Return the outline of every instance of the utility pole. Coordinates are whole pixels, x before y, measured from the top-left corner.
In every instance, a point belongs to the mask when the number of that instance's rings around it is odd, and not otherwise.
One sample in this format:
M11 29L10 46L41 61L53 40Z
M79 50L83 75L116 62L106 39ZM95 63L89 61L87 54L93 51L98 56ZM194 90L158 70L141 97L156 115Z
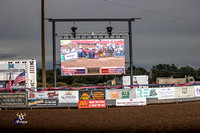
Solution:
M132 46L132 21L130 20L128 21L129 33L129 51L130 65L130 85L133 85L133 59Z
M44 8L44 0L41 0L41 45L42 51L41 49L42 53L42 75L43 87L46 87L46 75L45 60L45 28L44 19L45 15Z

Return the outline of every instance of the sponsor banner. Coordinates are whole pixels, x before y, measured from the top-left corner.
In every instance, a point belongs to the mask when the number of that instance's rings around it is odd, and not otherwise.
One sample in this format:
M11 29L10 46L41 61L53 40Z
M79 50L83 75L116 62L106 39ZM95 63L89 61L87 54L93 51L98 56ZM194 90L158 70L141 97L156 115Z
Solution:
M124 67L101 67L101 73L104 74L109 74L120 73L124 73Z
M106 108L106 100L79 100L78 105L79 110L81 108Z
M58 106L58 99L38 99L34 100L28 100L28 106L45 106L43 107L48 106Z
M80 90L79 93L79 99L82 100L96 100L105 99L105 90L82 90L84 91Z
M26 107L28 102L27 95L28 94L24 92L22 93L16 93L18 94L10 93L0 93L0 107Z
M58 99L58 95L59 95L58 91L46 91L42 92L28 92L28 100L37 99Z
M174 87L171 87L167 88L156 88L157 94L158 95L158 99L171 99L175 98Z
M78 60L78 52L74 52L72 53L68 53L64 55L65 62L66 61Z
M157 93L155 88L138 88L140 89L136 89L136 97L147 97L148 98L153 97L157 97Z
M14 73L17 72L15 73L20 73L24 71L25 69L25 64L17 63L18 64L14 64L8 63L10 64L0 64L1 68L0 66L0 73L4 73L8 72L6 73L10 72Z
M85 74L86 73L86 69L84 68L62 68L61 71L62 76L66 76L80 74Z
M200 95L200 86L194 86L195 96L199 97Z
M79 92L77 91L59 91L59 103L78 103L79 97Z
M175 87L175 98L183 98L194 97L194 87L192 86L185 86L183 87Z
M137 97L139 98L127 99L116 99L116 106L139 106L146 105L146 97Z
M107 100L114 99L126 99L135 98L136 96L135 89L122 89L118 90L116 89L114 90L106 90L106 98Z

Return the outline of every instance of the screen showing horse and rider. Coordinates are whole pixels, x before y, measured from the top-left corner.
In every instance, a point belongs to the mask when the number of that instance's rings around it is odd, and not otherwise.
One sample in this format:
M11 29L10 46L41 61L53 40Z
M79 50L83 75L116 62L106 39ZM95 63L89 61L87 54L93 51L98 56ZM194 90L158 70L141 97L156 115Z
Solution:
M62 76L83 75L104 75L117 74L121 74L125 73L125 52L124 39L90 39L86 40L60 40L61 52L61 72Z

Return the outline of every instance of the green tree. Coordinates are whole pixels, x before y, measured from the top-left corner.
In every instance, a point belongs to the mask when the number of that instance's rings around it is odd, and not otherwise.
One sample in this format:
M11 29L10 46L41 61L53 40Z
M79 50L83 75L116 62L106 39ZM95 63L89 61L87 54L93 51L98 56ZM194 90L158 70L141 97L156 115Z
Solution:
M151 81L151 82L155 82L157 77L171 77L169 76L177 77L177 75L178 67L173 64L169 65L170 64L160 64L153 66L151 69L152 74Z
M149 75L149 73L145 68L141 67L137 67L133 66L133 75ZM129 66L127 70L126 68L126 75L130 75L130 68Z
M41 68L37 68L37 82L42 82L42 69Z
M200 81L200 69L199 67L196 71L195 69L194 75L195 81Z

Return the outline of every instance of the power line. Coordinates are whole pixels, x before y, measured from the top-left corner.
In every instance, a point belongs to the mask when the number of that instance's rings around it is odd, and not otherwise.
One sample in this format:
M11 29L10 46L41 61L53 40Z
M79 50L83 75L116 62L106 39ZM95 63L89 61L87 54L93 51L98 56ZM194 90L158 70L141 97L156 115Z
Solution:
M154 10L146 9L142 8L129 5L128 5L121 3L110 0L103 0L106 2L118 5L126 7L132 8L143 11L148 12L155 14L156 14L160 15L174 18L178 19L192 22L200 24L200 21L186 18L181 17L173 15L162 13Z

